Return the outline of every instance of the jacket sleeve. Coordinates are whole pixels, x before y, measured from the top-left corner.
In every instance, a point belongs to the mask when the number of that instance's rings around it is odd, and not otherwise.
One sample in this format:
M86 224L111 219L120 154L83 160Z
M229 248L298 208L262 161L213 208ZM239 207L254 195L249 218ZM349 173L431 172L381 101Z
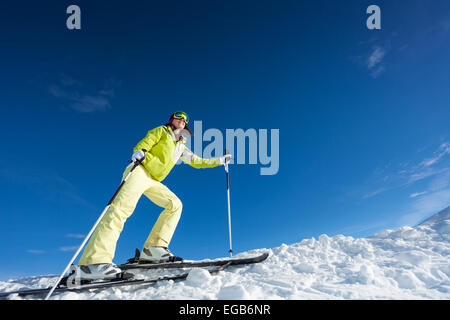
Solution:
M181 160L187 164L193 167L198 169L203 168L210 168L215 167L221 165L220 162L219 158L211 158L207 159L201 158L196 155L190 150L186 147L185 147L183 152L181 156Z
M147 135L139 142L138 143L133 150L135 152L138 150L146 149L144 150L150 151L153 147L155 144L159 142L162 136L164 129L161 125L160 127L158 127L148 131ZM146 153L146 159L149 154L150 153Z

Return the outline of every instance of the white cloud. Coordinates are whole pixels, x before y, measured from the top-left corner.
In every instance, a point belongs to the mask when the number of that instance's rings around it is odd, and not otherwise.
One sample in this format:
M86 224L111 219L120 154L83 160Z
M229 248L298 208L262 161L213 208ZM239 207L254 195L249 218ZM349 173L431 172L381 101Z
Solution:
M105 111L111 107L109 100L105 97L100 94L93 96L86 95L72 99L73 103L70 104L71 108L77 111L86 113L98 111Z
M105 111L111 107L111 103L110 101L115 95L115 89L120 85L119 81L112 79L105 81L101 89L92 91L85 88L81 82L66 75L61 75L60 78L59 84L53 84L48 87L48 90L51 95L66 102L67 102L69 108L78 112L87 113L101 111Z
M408 176L408 182L404 185L408 185L418 181L423 180L427 178L437 176L441 176L442 178L433 181L441 181L446 178L450 169L446 164L439 167L438 164L443 161L446 155L450 154L450 143L444 142L439 146L437 150L433 152L433 156L427 158L423 160L417 165L412 166L406 170L401 170L407 178ZM436 184L436 182L433 183Z
M410 198L414 198L428 193L427 191L423 191L423 192L414 193L409 196Z
M445 189L430 193L422 197L420 197L411 204L411 207L408 213L399 219L399 224L404 225L415 226L429 216L436 213L450 205L450 189Z
M441 170L429 168L421 169L416 169L418 168L414 169L410 170L412 171L407 172L408 181L404 185L408 185L413 183L427 178L435 175L443 171L441 171Z
M371 71L371 77L376 78L385 72L386 68L385 67L382 63L383 60L386 55L387 51L386 49L379 46L375 46L367 59L366 64L367 68Z
M412 195L418 195L414 197L409 197L414 199L411 205L409 212L400 219L400 225L416 225L422 221L427 217L434 214L450 205L450 168L446 168L439 170L439 173L434 176L428 184L428 186L425 191Z
M388 188L382 187L380 188L369 192L364 195L363 194L363 199L371 198L372 197L384 192L388 190Z
M445 155L450 154L450 143L446 142L444 143L442 143L439 148L435 153L433 157L426 159L423 161L422 161L421 165L425 167L428 167L433 165L440 161Z
M68 238L83 239L85 238L85 235L83 234L66 234L65 237Z
M393 170L393 165L390 163L383 167L376 168L373 175L370 180L370 190L366 189L362 195L362 199L367 199L394 189L403 188L411 186L418 182L428 179L432 179L427 189L421 192L409 194L409 198L415 198L427 194L429 195L435 192L445 189L450 181L450 168L446 162L446 155L450 155L450 143L444 141L433 153L432 157L427 157L421 161L416 161L416 164L402 162L398 165L399 169L393 172L387 172L387 170Z
M381 47L377 46L375 47L374 47L372 52L368 58L367 63L367 65L368 69L372 69L376 66L381 63L386 54L386 50Z
M384 66L380 66L376 67L376 68L372 70L371 75L374 78L376 78L381 75L381 74L385 72L385 70L386 70Z
M62 246L64 247L60 247L59 250L60 251L67 252L72 251L76 251L78 248L78 246Z
M44 250L40 250L30 249L25 251L32 254L42 254L46 252Z

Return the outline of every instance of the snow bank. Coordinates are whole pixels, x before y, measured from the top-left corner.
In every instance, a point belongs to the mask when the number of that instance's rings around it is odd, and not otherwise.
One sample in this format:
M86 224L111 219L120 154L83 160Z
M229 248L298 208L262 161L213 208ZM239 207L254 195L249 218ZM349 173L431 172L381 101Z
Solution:
M264 263L240 267L232 267L213 275L202 269L192 269L185 281L163 281L151 286L133 286L114 288L93 292L55 294L52 299L297 299L450 299L450 227L449 209L444 214L440 213L414 228L404 227L394 230L387 230L367 238L357 238L341 235L331 237L324 235L289 245L283 244L276 248L254 250L236 255L237 258L258 254L267 251L271 252L269 257ZM49 287L57 278L53 276L25 278L0 282L0 291L10 291L22 288L36 288ZM184 271L166 270L154 270L136 273L137 277L166 275ZM23 299L14 294L7 299ZM38 297L24 297L29 300Z

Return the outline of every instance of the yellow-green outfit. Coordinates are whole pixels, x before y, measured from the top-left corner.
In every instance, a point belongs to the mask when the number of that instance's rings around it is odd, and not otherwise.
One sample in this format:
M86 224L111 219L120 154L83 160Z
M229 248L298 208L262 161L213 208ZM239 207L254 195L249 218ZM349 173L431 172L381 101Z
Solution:
M145 242L144 247L153 246L161 246L168 247L180 217L182 209L182 201L161 182L169 173L179 159L196 168L209 168L219 166L220 162L219 158L203 159L197 156L185 146L185 139L180 135L178 140L170 126L166 125L151 129L144 138L135 146L134 151L145 149L147 151L141 165L135 168L100 222L86 247L78 264L83 265L106 263L112 263L117 242L126 220L133 212L142 193L157 205L164 208ZM126 168L122 180L127 175L132 165Z

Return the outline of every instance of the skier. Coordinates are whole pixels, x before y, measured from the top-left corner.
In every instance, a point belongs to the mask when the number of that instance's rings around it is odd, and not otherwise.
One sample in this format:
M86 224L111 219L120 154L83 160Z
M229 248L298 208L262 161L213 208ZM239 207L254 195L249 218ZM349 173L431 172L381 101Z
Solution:
M231 158L230 154L216 158L204 159L197 156L185 146L186 139L181 135L183 131L190 135L194 135L187 126L189 119L187 114L181 110L171 114L168 124L151 129L145 137L136 146L131 160L141 162L131 174L97 227L83 253L77 266L73 266L81 279L93 280L98 279L112 279L123 271L112 262L115 252L116 244L127 218L131 216L142 193L159 206L164 208L145 242L139 258L139 263L154 263L184 260L173 255L168 248L182 211L182 201L161 182L169 173L179 159L195 168L211 168L228 163ZM123 174L123 178L127 175L132 166L130 163Z

